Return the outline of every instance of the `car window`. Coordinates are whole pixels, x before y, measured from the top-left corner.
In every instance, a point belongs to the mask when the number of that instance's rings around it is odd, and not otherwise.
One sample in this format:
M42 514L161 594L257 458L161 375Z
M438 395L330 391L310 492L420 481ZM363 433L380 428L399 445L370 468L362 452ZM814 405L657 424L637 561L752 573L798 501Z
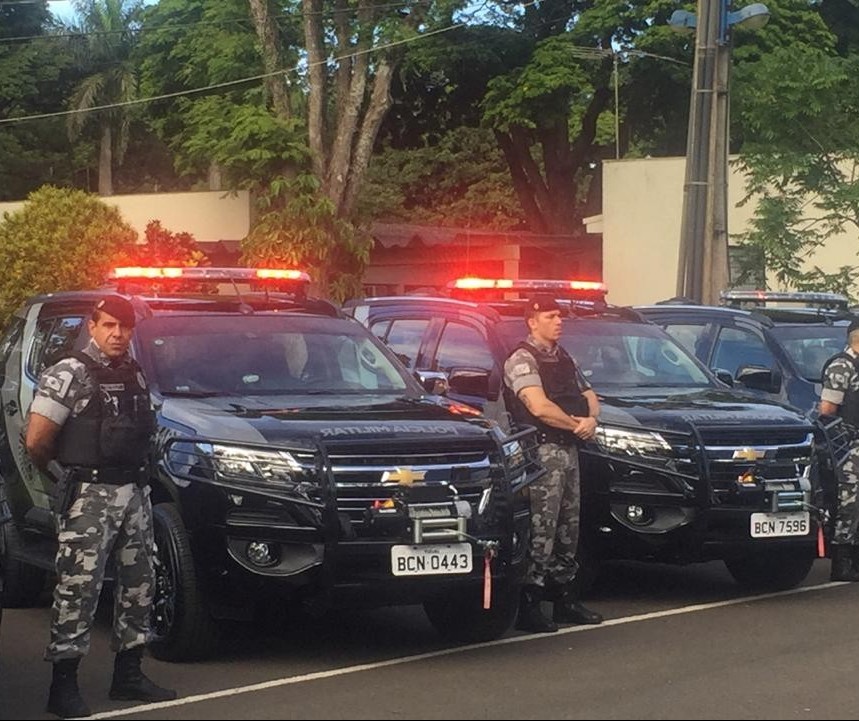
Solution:
M369 327L370 331L379 339L384 340L386 334L390 326L390 320L383 320L381 321L376 321L370 324Z
M584 375L598 392L602 387L619 386L648 387L704 387L710 385L710 380L695 360L662 329L655 325L590 320L564 322L560 342L578 363Z
M139 338L147 370L152 369L154 385L165 394L186 394L241 395L404 391L407 387L407 377L379 342L358 324L295 318L214 316L191 318L156 318L140 325Z
M397 319L392 322L385 341L389 347L407 367L413 368L415 364L423 336L429 324L429 319Z
M735 377L738 370L742 365L750 365L773 368L777 365L775 359L764 343L763 339L752 332L737 328L723 327L719 331L711 364L712 367L729 371Z
M20 341L22 336L25 325L25 318L16 317L11 320L3 337L0 341L0 382L5 383L6 372L8 371L7 366L12 351ZM19 370L14 371L17 374Z
M707 348L707 332L708 328L707 324L696 324L672 323L664 326L667 332L688 351L697 357L702 360L706 360Z
M478 368L489 371L493 369L494 361L486 340L476 328L457 322L448 322L443 329L436 354L435 369L447 372L454 368Z
M797 368L801 376L811 381L820 382L823 367L827 360L844 349L846 341L846 329L844 325L822 325L776 326L770 331Z
M43 318L38 321L28 356L26 369L28 374L34 378L38 378L44 369L70 353L74 349L76 341L83 327L83 319L81 315L72 316Z

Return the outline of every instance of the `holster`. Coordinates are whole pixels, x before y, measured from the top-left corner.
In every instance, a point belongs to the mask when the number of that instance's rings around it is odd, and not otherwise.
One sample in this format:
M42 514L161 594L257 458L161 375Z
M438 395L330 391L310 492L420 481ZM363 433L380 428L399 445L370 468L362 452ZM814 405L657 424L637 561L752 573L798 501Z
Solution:
M65 467L56 460L51 460L46 468L47 474L54 482L53 491L51 495L51 510L58 515L64 515L69 511L77 496L79 486L72 476L72 470Z

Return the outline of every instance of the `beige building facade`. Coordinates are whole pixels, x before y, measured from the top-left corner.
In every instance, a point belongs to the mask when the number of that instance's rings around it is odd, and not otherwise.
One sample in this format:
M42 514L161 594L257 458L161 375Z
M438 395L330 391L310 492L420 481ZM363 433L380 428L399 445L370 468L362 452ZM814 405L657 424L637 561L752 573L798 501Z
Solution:
M620 305L649 304L675 296L685 167L685 157L607 161L603 169L603 214L586 220L589 232L602 232L603 279L609 290L608 301ZM828 272L834 272L844 265L859 265L859 233L853 231L834 238L804 262L808 269L818 266ZM729 178L728 209L728 228L731 235L743 232L754 212L754 203L738 206L745 194L743 175L732 165ZM770 289L779 289L773 277L768 282Z

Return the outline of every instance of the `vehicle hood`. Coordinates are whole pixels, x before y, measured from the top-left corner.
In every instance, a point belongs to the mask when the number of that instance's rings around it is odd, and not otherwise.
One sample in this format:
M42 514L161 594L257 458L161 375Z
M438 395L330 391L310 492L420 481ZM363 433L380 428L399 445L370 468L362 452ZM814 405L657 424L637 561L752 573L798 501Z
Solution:
M763 425L793 427L810 425L809 421L799 411L775 401L771 401L732 390L715 388L683 392L675 388L624 388L614 392L599 392L602 409L601 422L605 424L636 425L667 430L688 431L690 425L735 427Z
M165 398L160 408L159 416L161 424L190 436L253 444L291 442L321 438L325 440L358 440L365 438L425 439L429 436L462 439L485 437L489 423L483 419L455 414L449 408L449 401L436 397L416 399L363 395L330 397L326 396L280 396L227 396L211 398Z

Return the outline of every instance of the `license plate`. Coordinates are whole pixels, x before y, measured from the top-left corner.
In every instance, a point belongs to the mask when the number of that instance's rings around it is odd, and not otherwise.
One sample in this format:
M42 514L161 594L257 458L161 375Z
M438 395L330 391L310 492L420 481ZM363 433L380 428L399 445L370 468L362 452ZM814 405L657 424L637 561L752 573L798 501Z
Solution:
M808 535L810 529L809 512L777 513L752 513L750 521L750 530L752 538L761 538Z
M391 547L391 563L393 576L414 576L470 573L472 569L472 549L469 543L460 543L456 544L398 545Z

